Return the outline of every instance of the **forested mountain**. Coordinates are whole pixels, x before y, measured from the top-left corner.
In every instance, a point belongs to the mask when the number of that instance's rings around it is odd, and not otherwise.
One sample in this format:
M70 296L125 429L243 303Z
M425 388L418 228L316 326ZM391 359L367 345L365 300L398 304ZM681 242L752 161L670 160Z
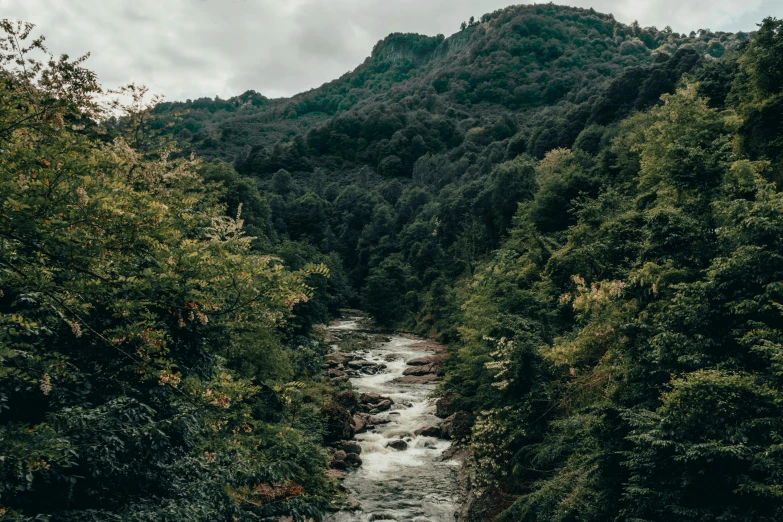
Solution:
M473 429L462 443L471 450L470 494L465 520L582 521L783 521L783 193L783 22L766 18L755 33L676 32L625 24L591 10L549 5L515 6L482 16L449 37L394 34L378 43L365 63L339 79L289 99L268 99L252 90L234 98L162 103L135 115L41 134L31 146L27 129L7 126L3 134L3 191L1 311L10 333L0 333L5 380L0 405L12 419L0 436L23 447L25 430L40 430L35 465L12 459L0 463L6 487L21 499L12 507L27 517L46 512L38 472L61 484L64 499L69 478L112 468L113 455L51 478L47 466L69 467L68 447L99 408L136 408L113 390L140 371L152 377L125 395L137 401L162 401L173 419L180 415L212 415L189 405L210 390L245 401L256 430L244 436L240 417L231 418L234 439L280 428L310 449L278 477L257 479L292 446L261 434L248 447L264 448L266 462L239 467L229 458L202 483L187 482L204 469L181 446L212 456L232 432L196 433L189 426L171 423L163 470L123 463L136 479L168 484L145 521L192 494L241 518L252 502L318 517L331 483L305 478L318 462L315 396L329 393L319 373L319 355L305 335L346 305L362 307L381 324L435 336L450 347L442 390L452 411L464 411ZM82 194L69 185L56 204L26 187L41 185L41 167L78 161L96 172ZM217 314L233 298L216 288L237 275L268 285L258 311ZM267 411L285 392L276 364L311 397L294 403L308 414L286 416L286 405ZM264 503L247 484L254 482L302 485L309 495L278 493L282 503ZM74 226L62 213L81 212L92 201L96 219L130 220L124 227ZM91 314L100 325L89 349L76 349L75 314ZM99 339L126 346L133 357L110 369L98 357ZM154 143L174 140L177 146L162 161L150 159ZM209 512L181 514L172 506L170 520L211 520ZM83 502L58 520L88 520ZM233 236L239 212L253 241ZM76 494L114 501L108 491L87 488ZM221 480L230 485L220 502L207 498ZM88 380L66 369L68 364L91 368ZM67 431L63 413L85 419ZM140 233L153 253L133 248ZM136 163L127 177L106 174ZM19 402L35 400L36 408L20 413ZM182 387L164 385L182 371ZM185 177L167 172L196 172L198 184ZM124 284L137 293L118 299ZM174 269L187 259L192 271ZM205 163L188 164L191 153Z
M577 162L585 166L538 199L540 225L549 233L574 221L569 203L582 192L597 195L604 180L590 167L616 132L616 123L632 113L660 104L661 94L672 94L685 74L716 104L723 104L732 83L736 55L748 36L705 31L687 35L619 23L610 15L549 4L512 7L486 15L450 37L394 34L379 42L365 63L336 81L290 99L268 100L253 91L232 99L161 103L154 108L150 129L177 139L184 153L232 163L238 173L255 180L265 194L272 215L266 235L274 242L294 241L316 246L323 253L339 253L350 283L349 300L372 312L378 320L394 324L416 317L417 330L433 328L444 340L457 339L453 323L437 324L437 317L454 302L442 299L446 288L455 280L472 275L480 259L501 245L520 203L537 191L534 169L548 152L562 147L579 151Z

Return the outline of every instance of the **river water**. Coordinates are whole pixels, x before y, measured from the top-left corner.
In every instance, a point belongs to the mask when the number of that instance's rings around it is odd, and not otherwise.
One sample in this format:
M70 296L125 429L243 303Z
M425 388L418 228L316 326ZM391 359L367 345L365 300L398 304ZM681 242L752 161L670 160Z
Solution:
M453 460L443 460L443 452L450 447L450 441L430 437L416 436L414 432L420 427L436 425L441 421L434 415L435 407L431 395L435 384L406 384L393 382L407 368L406 361L436 353L417 347L421 339L392 335L390 340L360 354L368 361L385 364L387 368L384 373L351 378L352 387L359 392L374 392L394 399L393 409L375 416L390 419L390 423L377 426L373 430L355 435L355 440L361 445L363 465L356 470L347 472L343 484L349 491L349 498L359 502L360 510L338 512L327 517L328 522L411 521L420 522L453 522L457 506L458 480L457 476L459 464ZM340 330L354 330L360 327L359 318L352 318L330 327L338 336ZM389 441L400 437L408 442L408 448L400 452L385 446Z

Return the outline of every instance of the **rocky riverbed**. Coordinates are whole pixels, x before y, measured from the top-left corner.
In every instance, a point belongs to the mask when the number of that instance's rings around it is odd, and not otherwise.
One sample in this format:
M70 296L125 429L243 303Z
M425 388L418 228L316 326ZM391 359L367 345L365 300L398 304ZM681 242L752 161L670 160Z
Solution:
M447 402L442 400L439 405L431 398L445 355L439 345L415 337L397 334L381 337L371 332L356 334L365 327L360 317L335 322L330 328L335 349L327 358L326 369L333 382L349 381L353 389L338 393L334 399L341 413L333 415L331 431L347 436L353 433L353 440L334 440L332 467L343 476L343 484L348 491L348 499L344 509L327 517L330 522L407 521L453 522L457 508L459 463L450 439L460 436L461 420L453 415L443 419L449 411Z

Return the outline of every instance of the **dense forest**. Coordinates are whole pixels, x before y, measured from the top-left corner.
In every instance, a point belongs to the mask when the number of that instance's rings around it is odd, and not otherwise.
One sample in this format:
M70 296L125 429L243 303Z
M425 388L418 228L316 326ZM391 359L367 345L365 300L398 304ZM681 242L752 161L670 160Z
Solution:
M27 26L4 22L0 137L0 515L15 520L245 520L283 515L319 519L339 487L329 476L323 445L333 436L324 415L337 388L321 372L326 345L310 332L349 306L364 309L381 325L434 337L449 346L444 379L439 391L451 410L464 412L472 427L460 443L471 452L466 520L537 521L783 521L783 195L777 188L783 180L783 21L766 18L754 33L691 32L628 25L592 10L546 5L508 7L464 24L452 37L391 34L357 69L317 89L286 99L269 99L252 90L234 98L144 104L144 89L129 88L133 102L103 108L95 102L100 87L81 59L25 60L44 49Z

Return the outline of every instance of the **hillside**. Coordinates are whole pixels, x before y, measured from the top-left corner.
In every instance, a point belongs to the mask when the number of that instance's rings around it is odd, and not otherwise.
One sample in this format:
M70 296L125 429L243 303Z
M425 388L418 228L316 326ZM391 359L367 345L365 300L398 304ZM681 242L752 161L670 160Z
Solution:
M742 45L747 36L704 32L691 36L625 24L591 10L539 5L511 7L488 15L450 37L393 34L377 44L369 58L354 71L319 88L288 99L269 100L251 91L231 100L202 100L159 104L154 110L154 127L177 139L184 152L231 162L239 173L256 179L268 193L276 225L268 232L278 240L304 240L326 252L340 252L354 290L361 290L369 271L396 251L404 254L418 279L429 287L436 277L425 273L439 251L448 254L447 281L472 270L477 257L497 247L515 212L521 185L497 192L498 166L526 154L537 160L554 148L575 146L594 154L609 125L636 111L658 104L660 95L672 92L684 74L697 75L704 64ZM441 223L437 245L422 246L420 228L437 220ZM371 253L387 234L408 237L412 244ZM457 238L466 231L456 224L468 220L474 239ZM719 78L709 88L726 91L725 78ZM456 253L467 240L472 251ZM360 237L372 233L381 234L376 238Z
M269 100L252 91L228 100L208 99L160 104L155 111L163 122L175 122L170 132L203 156L233 160L243 149L254 148L252 157L262 154L260 144L270 153L275 144L291 142L298 134L320 155L333 155L341 140L349 140L353 150L360 152L407 126L409 118L429 117L419 122L431 131L436 116L456 122L464 132L474 127L492 125L503 113L513 113L514 124L532 131L543 108L558 107L549 118L577 118L570 136L548 137L530 150L550 150L552 144L568 147L587 123L604 123L629 111L654 103L662 92L670 91L681 75L696 66L697 56L719 57L742 42L744 35L702 32L691 36L625 24L591 10L547 5L510 7L484 16L480 21L447 38L395 33L378 43L366 61L355 70L334 81L289 99ZM376 110L403 116L402 122L380 122L376 129L367 121ZM342 118L328 127L334 143L310 130L337 114ZM381 173L380 162L387 157L360 157L360 161ZM420 132L429 150L445 145ZM404 172L409 176L417 153L411 150ZM254 174L274 173L274 165L255 167ZM304 166L282 160L279 165L293 172ZM676 62L662 66L673 55Z
M269 99L252 90L236 97L136 105L125 118L107 118L90 100L99 87L92 73L65 59L25 71L1 56L7 89L0 94L0 187L4 193L0 228L0 398L0 519L7 511L19 520L193 520L322 519L341 490L324 449L353 432L348 404L358 402L314 325L328 322L347 307L365 309L380 328L403 329L447 344L437 411L467 458L461 521L590 522L743 521L783 520L783 267L783 21L766 18L752 34L697 31L687 35L625 23L591 10L545 4L511 7L485 15L449 37L394 33L377 44L363 64L335 81L288 99ZM347 345L372 342L362 335L346 338Z

